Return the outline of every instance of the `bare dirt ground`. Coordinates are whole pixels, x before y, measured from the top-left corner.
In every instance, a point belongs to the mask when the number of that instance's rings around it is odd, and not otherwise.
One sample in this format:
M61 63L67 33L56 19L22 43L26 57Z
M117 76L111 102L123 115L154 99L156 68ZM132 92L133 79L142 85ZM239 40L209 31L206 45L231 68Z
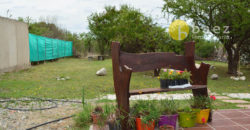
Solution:
M0 109L0 130L24 130L46 122L54 120L65 117L70 116L77 113L81 110L81 103L65 102L56 101L58 107L54 108L45 110L27 111L10 110L5 108L1 103L2 107ZM69 118L67 119L56 122L36 128L39 130L60 130L69 129L74 125L73 118ZM13 107L15 106L11 105L9 106ZM19 105L15 105L16 108ZM51 105L52 104L48 104L47 106Z

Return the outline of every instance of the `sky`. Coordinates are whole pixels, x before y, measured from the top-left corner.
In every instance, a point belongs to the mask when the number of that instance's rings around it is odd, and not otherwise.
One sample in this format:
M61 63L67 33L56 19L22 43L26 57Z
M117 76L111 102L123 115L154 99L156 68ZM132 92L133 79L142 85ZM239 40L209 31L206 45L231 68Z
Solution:
M164 0L0 0L0 16L6 17L12 15L11 18L17 19L19 17L25 17L29 16L35 21L39 21L39 19L48 17L51 19L56 19L56 23L60 26L72 32L78 33L87 32L89 31L88 27L88 23L87 19L89 15L96 12L100 12L104 11L104 7L108 5L119 7L123 4L127 4L138 9L147 16L151 16L154 20L156 22L163 27L168 27L171 22L168 18L162 16L164 16L161 10L164 4ZM7 14L7 10L9 10L8 12Z

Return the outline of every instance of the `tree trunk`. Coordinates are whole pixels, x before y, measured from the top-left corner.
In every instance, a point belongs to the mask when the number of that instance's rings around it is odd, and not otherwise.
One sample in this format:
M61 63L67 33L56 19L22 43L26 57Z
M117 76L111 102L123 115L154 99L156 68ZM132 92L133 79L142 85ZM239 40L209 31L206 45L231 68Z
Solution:
M232 45L228 45L224 47L226 48L228 55L228 74L231 74L237 76L237 72L239 60L240 55L239 54L240 49L238 48L237 47L234 51L232 48Z
M160 70L162 69L156 68L158 69L154 69L154 74L155 78L157 76L159 76Z

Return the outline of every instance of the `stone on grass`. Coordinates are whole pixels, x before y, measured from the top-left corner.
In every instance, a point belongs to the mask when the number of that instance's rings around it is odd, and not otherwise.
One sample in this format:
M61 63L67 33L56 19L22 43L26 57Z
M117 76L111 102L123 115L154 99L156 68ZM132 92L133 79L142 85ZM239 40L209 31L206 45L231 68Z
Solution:
M216 74L212 74L211 77L212 80L217 80L218 79L218 75Z
M71 78L68 76L66 76L65 79L68 80Z
M244 81L245 79L246 81L246 77L245 76L241 76L239 79Z
M101 76L105 76L107 73L106 69L104 68L101 69L96 72L96 75Z
M248 101L242 100L222 100L223 102L236 103L250 103Z
M195 66L198 70L200 68L200 64L195 64Z
M241 79L239 77L231 76L230 78L233 80L237 81Z
M215 69L215 66L211 65L210 67L210 71L211 70Z
M240 76L244 75L243 74L243 72L237 71L237 75Z
M241 107L245 108L250 109L250 105L246 105L238 104L237 107Z
M225 96L216 96L216 99L231 99L229 97Z

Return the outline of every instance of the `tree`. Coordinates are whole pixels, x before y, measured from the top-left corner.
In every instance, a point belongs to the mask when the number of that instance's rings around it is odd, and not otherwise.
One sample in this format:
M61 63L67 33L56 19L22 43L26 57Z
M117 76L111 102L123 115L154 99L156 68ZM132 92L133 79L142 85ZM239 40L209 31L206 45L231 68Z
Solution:
M228 54L228 73L236 75L237 71L240 54L240 52L246 44L250 44L248 43L250 36L250 19L249 21L250 14L248 10L249 8L249 0L206 0L208 1L200 0L164 0L165 2L163 9L163 11L173 14L178 18L183 17L192 19L196 26L204 29L205 28L209 30L213 35L217 37L224 46Z
M121 50L129 52L141 52L156 51L158 44L165 42L168 37L167 36L164 28L162 28L153 22L151 17L147 17L143 15L140 11L126 5L122 5L119 10L115 7L109 6L105 7L105 11L101 13L94 13L88 18L89 22L89 27L90 31L96 39L98 43L98 47L100 50L100 54L104 54L105 50L109 50L111 41L119 41L121 44Z

